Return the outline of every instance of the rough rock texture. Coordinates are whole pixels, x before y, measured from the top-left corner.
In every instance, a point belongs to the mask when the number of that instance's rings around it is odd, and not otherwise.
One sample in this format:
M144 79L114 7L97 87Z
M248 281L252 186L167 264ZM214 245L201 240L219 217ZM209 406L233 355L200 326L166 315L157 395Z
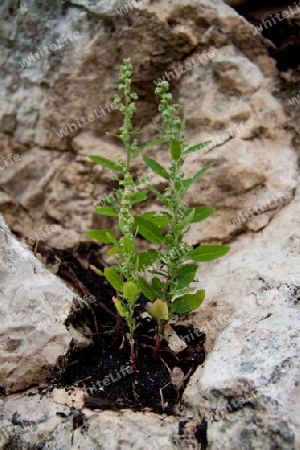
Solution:
M227 258L201 270L201 288L205 288L208 299L202 308L191 318L191 322L200 329L206 329L208 355L204 367L198 369L185 392L184 401L189 411L204 416L208 422L208 434L209 448L216 449L300 449L300 360L299 356L300 306L299 268L300 262L300 192L298 187L295 198L271 223L262 233L254 236L242 236L232 247L231 252Z
M185 392L182 421L192 417L185 428L187 434L181 441L178 435L178 418L161 419L151 414L143 414L83 411L85 416L80 423L81 391L69 397L58 391L44 397L16 394L0 398L1 428L6 431L0 448L27 449L39 442L41 448L128 449L195 448L194 428L204 417L207 422L208 449L253 450L300 449L299 370L299 244L299 190L295 192L298 168L296 154L291 144L299 142L299 104L288 105L288 98L297 95L298 72L287 72L281 80L273 59L268 56L265 38L252 32L252 26L221 0L142 1L126 13L123 1L89 0L40 2L32 0L29 5L5 0L0 7L0 17L6 21L0 28L2 76L0 114L0 208L9 226L29 238L43 234L43 240L65 248L83 238L86 228L110 227L112 220L92 214L93 206L115 187L109 171L91 163L87 156L92 153L115 158L124 150L103 133L117 131L120 121L117 111L101 111L113 98L118 82L118 69L124 57L131 56L134 66L133 86L141 100L135 126L144 130L143 140L156 136L152 121L157 119L157 105L153 95L156 80L168 74L175 100L180 102L187 117L187 133L191 143L219 138L223 141L232 129L236 137L210 151L194 155L186 165L187 174L212 161L214 166L189 193L186 200L189 205L208 204L217 207L217 212L188 236L189 243L209 241L234 241L231 253L219 261L200 266L201 288L206 289L206 302L189 320L206 333L207 361L198 369ZM1 229L2 260L0 276L3 281L0 308L5 318L1 324L0 343L1 381L7 392L25 388L44 379L46 371L67 351L74 334L62 324L68 316L73 295L58 282L21 246ZM63 47L34 60L30 56L69 32L81 34ZM96 113L103 115L85 126L79 127L76 120ZM50 313L45 329L33 321L41 319L41 311ZM134 168L136 177L141 177L145 170L138 160ZM166 149L158 148L161 164L167 162ZM57 232L51 234L45 224L61 226ZM184 74L179 72L181 64L191 64ZM256 207L264 209L263 213L252 214ZM162 181L157 178L153 181L162 188ZM66 129L64 138L59 138L62 129ZM66 417L58 416L56 412L66 412ZM87 342L80 336L81 346Z
M82 392L79 388L68 394L63 390L55 389L52 394L41 395L36 391L32 390L23 395L13 395L6 399L0 399L0 406L3 419L0 423L0 450L10 448L24 450L30 448L43 448L64 450L75 449L93 450L100 449L169 450L175 448L181 450L193 450L198 444L194 435L198 423L192 420L188 421L186 436L179 435L179 418L168 417L151 414L133 413L127 410L118 413L110 411L101 412L82 409Z
M253 36L250 24L220 0L141 2L125 12L123 2L90 1L86 0L71 2L60 8L58 0L47 7L32 1L30 9L24 4L18 9L13 1L6 0L0 8L1 17L8 20L1 29L4 71L0 120L2 126L3 168L0 172L0 205L9 226L30 238L47 224L61 224L58 234L46 236L49 243L68 246L83 238L85 230L98 225L107 226L112 221L93 215L93 204L115 187L108 171L92 164L87 157L90 153L116 156L124 150L111 138L105 137L105 131L115 132L120 123L120 115L110 107L110 114L105 105L113 100L117 85L118 68L124 57L131 56L134 67L133 85L141 100L136 118L136 127L145 129L143 139L155 137L152 121L157 119L157 106L153 93L156 81L168 72L174 98L180 102L187 117L187 130L191 143L222 137L229 129L235 134L235 138L209 152L192 156L186 166L187 174L208 162L214 162L214 167L189 193L186 200L191 204L211 204L218 208L216 214L209 218L205 230L199 228L189 238L190 242L227 240L246 230L257 231L265 227L282 204L234 228L228 222L238 214L252 208L278 194L293 189L295 184L296 158L290 146L290 135L284 130L286 121L281 102L275 98L276 74L275 63L267 54L262 36ZM48 55L44 49L69 33L80 33ZM81 126L75 120L94 114L96 120ZM136 161L136 177L146 172L140 161ZM20 161L10 163L9 154L20 155ZM167 163L166 150L161 148L161 161ZM185 73L180 73L181 64L190 64ZM58 135L63 128L67 130L62 140ZM102 106L102 118L97 118L94 111L100 114ZM37 54L35 62L29 53ZM240 122L250 123L246 129Z
M65 356L72 341L79 346L85 346L90 342L82 335L71 328L67 329L64 323L70 314L73 298L77 296L58 279L54 276L33 256L29 250L10 235L8 229L0 217L0 363L1 367L0 376L0 384L1 390L7 393L25 389L44 380L49 371L58 364L59 360Z

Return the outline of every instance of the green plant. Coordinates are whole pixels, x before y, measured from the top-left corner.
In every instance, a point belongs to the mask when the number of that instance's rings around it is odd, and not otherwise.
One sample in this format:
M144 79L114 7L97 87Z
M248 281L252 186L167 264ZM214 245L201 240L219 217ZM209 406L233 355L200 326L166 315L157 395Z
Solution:
M133 130L132 117L136 108L134 100L137 100L137 95L131 92L131 84L132 66L129 60L124 60L119 77L120 82L119 91L123 91L123 103L119 96L115 95L115 103L124 116L123 125L120 129L121 134L115 136L124 143L126 151L126 161L119 157L117 163L102 157L93 155L89 158L94 162L119 173L121 177L113 177L120 183L115 197L106 196L104 200L112 206L102 206L95 209L98 214L109 216L118 216L118 224L115 228L119 230L122 236L118 236L109 229L87 231L88 235L106 244L114 244L107 254L112 256L116 264L112 267L104 269L104 273L94 268L99 275L104 275L117 292L117 297L113 298L117 311L126 320L129 330L127 337L130 341L132 368L136 370L134 346L134 332L137 326L134 311L141 294L138 282L138 272L140 268L139 256L135 248L135 239L134 218L132 210L134 205L146 199L146 191L134 192L134 183L130 171L131 160L138 155L137 139L132 138L137 133Z
M156 345L154 356L158 354L160 342L160 334L166 321L178 314L186 314L198 308L204 300L205 294L204 290L196 290L190 287L195 278L198 267L197 262L211 261L224 255L231 249L227 246L221 245L203 245L193 249L193 247L184 243L184 235L190 230L190 226L207 218L216 210L211 206L202 206L191 208L181 202L187 190L213 165L210 164L201 169L192 178L186 178L181 168L187 157L192 153L201 149L210 144L209 141L188 148L187 139L183 132L185 125L185 118L181 119L179 113L181 108L179 104L170 104L173 95L168 92L169 87L168 82L162 82L155 90L160 99L159 109L165 126L157 127L160 134L160 139L168 144L170 149L170 166L166 169L153 159L144 155L143 159L146 165L165 180L168 184L163 194L148 183L148 187L157 197L166 210L162 213L166 220L167 224L165 233L162 237L162 251L156 251L156 261L162 266L159 271L151 272L155 274L150 285L144 279L140 286L142 291L150 300L157 298L149 312L158 323L158 329ZM160 230L152 223L152 233L161 236ZM146 218L151 222L151 216Z
M112 206L102 206L94 210L98 213L109 216L118 216L118 224L115 228L119 231L119 237L110 230L92 230L86 233L104 243L114 245L107 253L114 258L116 264L102 272L95 268L99 275L104 275L118 293L114 301L118 313L126 320L129 330L128 338L131 346L131 358L133 369L136 370L134 346L134 334L137 324L134 312L142 292L154 304L148 311L158 324L158 329L154 357L158 355L164 323L178 314L187 314L199 307L204 299L205 292L191 287L191 283L195 281L195 277L199 262L210 261L226 254L231 248L221 245L201 245L194 249L191 245L184 243L184 235L190 230L190 226L207 218L214 212L214 208L207 206L190 208L183 203L183 197L191 185L213 165L207 165L190 178L186 178L181 168L188 155L206 146L208 142L189 147L184 133L185 119L179 118L180 105L176 104L171 105L172 96L168 91L169 87L167 82L162 82L155 90L160 99L159 110L165 125L157 127L160 137L139 148L137 140L133 136L138 133L133 130L132 119L135 108L136 93L131 93L131 84L132 66L129 59L125 59L121 68L119 90L123 92L123 101L117 95L115 102L125 117L119 135L113 135L124 143L126 152L126 161L119 157L117 163L99 156L90 156L91 160L120 174L121 178L115 177L119 183L119 188L114 197L106 196L104 200ZM155 160L144 155L144 163L167 182L167 186L162 194L152 184L147 183L148 189L152 191L165 209L161 216L151 211L138 216L133 213L133 205L146 201L147 191L136 191L137 187L130 172L132 159L151 146L163 143L168 144L170 151L170 165L167 170ZM136 234L142 235L150 245L147 251L141 252L136 251ZM145 270L153 278L149 282L140 274ZM160 251L150 247L152 243L161 245ZM150 268L153 263L158 264L158 269Z

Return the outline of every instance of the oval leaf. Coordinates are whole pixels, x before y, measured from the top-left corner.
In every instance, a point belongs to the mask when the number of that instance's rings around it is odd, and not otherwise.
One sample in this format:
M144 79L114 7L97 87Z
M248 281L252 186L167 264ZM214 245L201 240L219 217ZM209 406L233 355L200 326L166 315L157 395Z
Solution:
M165 139L156 139L152 141L151 141L143 146L141 149L141 151L142 151L150 147L155 146L161 144L165 142Z
M116 255L114 254L119 254L123 253L123 250L119 247L114 247L110 249L105 253L109 256Z
M198 266L195 264L187 264L183 266L179 269L176 279L177 278L179 279L178 284L176 287L177 291L178 290L184 289L189 286L192 281L193 283L197 270Z
M175 160L179 160L181 155L182 149L181 150L181 145L179 141L179 140L174 138L172 141L171 146L171 154L173 159Z
M214 164L210 163L195 174L192 178L185 180L184 181L184 188L187 190L191 185L197 181L199 177L205 173L208 169L212 167L212 165Z
M191 209L187 214L185 218L176 225L176 229L178 230L182 230L185 226L191 223L194 216L194 209Z
M200 290L193 294L187 294L183 296L178 298L170 304L170 309L174 312L178 314L183 314L181 315L187 314L192 311L196 309L200 306L203 301L205 297L205 292L204 290Z
M138 261L137 271L143 271L153 263L153 259L151 256L148 252L139 252L141 253L137 253Z
M168 225L169 223L169 221L167 217L163 216L155 216L156 212L147 212L142 215L142 217L143 217L147 220L153 223L159 227L163 227Z
M111 268L105 268L104 270L104 274L106 278L116 291L118 291L122 292L123 290L123 281L121 277L116 271Z
M100 276L104 276L104 274L101 270L97 268L93 265L89 265L90 269L92 270Z
M187 154L197 151L201 150L205 147L209 145L212 141L205 141L207 142L197 144L191 147L186 150L185 154Z
M89 156L89 157L93 162L109 169L118 171L122 172L123 170L123 168L119 165L108 159L100 156L94 155Z
M130 253L134 254L135 252L135 245L133 241L127 236L124 236L123 239L123 246L124 250L126 253Z
M160 299L157 299L153 304L151 308L146 311L158 322L165 321L167 321L169 317L168 311L168 307L167 303Z
M193 250L189 253L188 258L199 262L204 262L213 260L223 256L229 252L230 251L230 247L225 245L202 245Z
M123 295L125 299L134 304L139 298L140 294L140 292L137 286L132 282L126 282L123 287Z
M111 238L110 240L109 234L112 234L110 230L106 229L101 229L103 230L90 230L86 232L87 236L88 236L97 240L105 244L110 244L111 242Z
M147 198L147 191L143 190L135 193L131 196L131 200L132 204L137 204L142 202L146 200Z
M150 168L156 173L163 178L167 180L170 178L168 173L161 165L151 158L148 157L144 155L143 158L144 161L146 165Z
M113 208L108 206L103 206L94 209L95 212L101 215L108 216L118 216L118 215L117 211Z
M112 299L114 303L116 308L122 317L127 318L129 317L129 314L126 308L119 300L114 297Z
M212 215L215 210L215 208L208 206L199 206L199 207L189 209L187 212L189 212L193 209L194 211L194 216L192 220L191 219L191 223L196 223L206 219L207 218L211 215Z
M150 242L159 244L163 243L163 236L161 231L158 226L157 226L151 222L143 218L144 217L135 216L135 226L138 227L138 232L146 239Z
M145 296L147 298L152 301L154 300L156 296L154 291L148 282L143 278L139 276L138 277L138 281L140 289Z

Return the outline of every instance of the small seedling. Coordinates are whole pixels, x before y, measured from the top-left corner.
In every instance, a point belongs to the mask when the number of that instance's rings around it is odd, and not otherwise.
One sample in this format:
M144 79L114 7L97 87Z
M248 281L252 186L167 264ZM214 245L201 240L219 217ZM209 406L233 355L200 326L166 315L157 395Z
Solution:
M231 249L226 245L202 245L194 248L184 242L184 236L190 229L191 225L207 218L214 212L214 208L209 206L188 207L182 200L185 193L213 164L207 165L190 178L186 178L181 169L184 162L190 154L207 146L211 141L189 147L184 133L185 118L180 118L179 114L181 107L177 104L170 105L172 94L168 92L169 86L167 82L162 82L155 90L160 99L159 110L165 125L157 127L160 137L139 148L137 140L134 136L140 133L133 130L132 120L137 95L131 92L132 66L129 59L125 59L121 68L119 90L123 92L123 101L117 94L115 101L119 109L125 117L119 135L113 135L124 143L126 154L126 162L120 155L117 162L98 156L90 156L92 161L118 173L121 177L114 177L120 184L115 196L107 196L103 199L112 206L102 206L95 209L98 214L118 217L118 223L115 227L119 235L108 229L87 231L88 235L105 244L113 244L112 248L106 253L115 260L115 265L102 271L93 268L100 275L105 276L117 292L117 296L113 298L118 313L126 320L129 331L127 337L130 343L132 368L136 371L134 333L138 325L135 316L135 311L142 293L153 303L148 312L159 323L153 357L157 358L159 352L161 339L165 323L171 318L188 313L198 308L204 300L205 294L204 290L198 290L190 286L195 280L199 262L211 261L224 255ZM133 214L134 205L147 200L147 190L136 190L138 184L134 183L131 171L131 161L149 148L159 144L169 145L169 168L164 168L154 159L143 154L143 162L165 181L167 186L162 194L152 184L147 183L148 189L154 193L157 199L165 209L160 216L153 212L148 212L141 215ZM136 238L139 233L149 242L148 251L138 252L136 248ZM152 277L150 283L141 274L144 270ZM160 250L151 248L152 244L160 244ZM150 267L154 264L159 267L154 270Z

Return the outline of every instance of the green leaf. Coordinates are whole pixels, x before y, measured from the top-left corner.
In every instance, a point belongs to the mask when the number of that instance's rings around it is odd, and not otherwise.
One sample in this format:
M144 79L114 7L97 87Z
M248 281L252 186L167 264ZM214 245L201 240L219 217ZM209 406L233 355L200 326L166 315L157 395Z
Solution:
M148 273L154 274L157 275L166 277L167 276L167 272L156 270L149 270L148 268Z
M110 230L107 230L106 234L109 239L110 239L111 243L112 243L117 247L119 246L119 242L118 241L114 235Z
M123 253L123 250L119 247L114 247L110 249L105 253L109 256L111 256L117 254Z
M192 178L184 180L183 183L186 190L194 183L198 180L199 177L205 173L208 169L212 167L212 165L214 164L210 163L195 174Z
M223 256L229 252L230 251L230 247L225 245L202 245L193 250L189 253L188 258L199 262L204 262L213 260Z
M146 239L150 242L159 244L163 243L163 236L159 228L155 225L149 221L143 218L144 217L135 216L135 226L138 227L138 232Z
M152 218L153 223L159 227L161 228L167 226L169 222L167 218L164 216L156 216Z
M184 114L183 120L181 121L180 130L183 131L185 127L185 123L186 123L187 118Z
M143 217L147 220L153 223L159 227L164 227L164 226L168 225L169 221L168 220L165 216L155 216L156 212L147 212L142 215L142 217Z
M192 209L186 216L183 220L176 225L176 229L178 230L182 230L185 226L191 223L194 216L194 209Z
M191 277L190 275L182 278L181 278L177 286L176 287L176 291L181 292L182 294L182 290L184 290L190 286L191 282L195 281L194 280L194 277Z
M174 186L176 191L180 191L180 190L182 187L182 182L180 180L176 180L174 184Z
M147 184L147 186L152 192L156 194L157 197L161 202L164 206L168 207L168 202L162 194L155 188L149 184Z
M121 172L123 172L123 168L119 165L108 159L100 156L92 155L88 157L95 163L107 168Z
M192 281L193 283L198 267L196 264L188 264L183 266L179 269L179 270L176 278L179 280L176 289L179 291L188 287Z
M114 269L110 268L105 268L104 270L104 274L106 278L116 291L118 291L122 292L123 290L123 281L121 277Z
M185 264L179 268L177 275L177 278L189 276L189 275L193 278L195 277L198 267L198 265L196 264Z
M125 318L129 318L129 312L125 306L123 305L122 304L119 300L114 297L113 296L113 301L117 310L118 310L121 316Z
M212 141L205 141L204 143L200 143L193 146L187 149L185 152L186 155L196 151L198 151L205 147L209 145Z
M157 299L153 304L151 308L146 311L159 323L162 321L167 321L169 317L168 310L168 304L162 300L161 299Z
M118 216L118 215L117 211L113 208L108 206L103 206L94 209L95 212L101 215L108 216Z
M181 145L179 141L179 140L174 138L172 141L171 146L171 154L173 159L175 160L179 160L181 156L182 148L181 150Z
M117 135L109 132L106 132L107 135L115 137L122 141L123 141L123 139L121 135Z
M170 303L170 309L174 312L178 314L183 314L181 315L187 314L192 311L196 309L200 306L203 301L205 297L205 292L204 290L200 290L193 294L187 294L183 296L178 298L174 301Z
M141 252L136 254L139 260L137 270L139 271L143 270L149 266L153 263L153 259L149 253L147 252Z
M156 277L155 276L152 280L152 286L158 296L162 294L164 289L164 286L160 279L159 279Z
M141 151L143 151L148 148L151 147L161 144L165 142L165 139L156 139L154 140L153 140L146 144L141 148Z
M148 252L153 259L153 262L157 261L163 257L164 257L164 254L161 252L155 249L148 249Z
M127 236L124 236L123 239L123 247L125 252L128 253L134 254L135 252L135 245L133 241Z
M144 155L143 158L144 161L146 165L150 168L157 174L163 178L167 180L170 178L168 173L161 165L151 158L148 157Z
M100 276L105 276L103 272L104 271L102 271L94 266L95 265L89 265L90 269L92 270Z
M114 204L116 205L120 205L120 201L116 198L115 198L112 196L108 196L105 198L104 196L103 201L106 201L104 202Z
M189 209L188 210L187 212L189 212L193 209L195 213L194 212L194 216L191 222L189 223L196 223L206 219L207 218L211 215L212 215L215 210L215 208L208 206L201 206L197 207Z
M147 281L143 278L139 276L138 275L138 279L139 287L142 292L146 297L147 298L152 301L154 300L156 296L154 291L153 289Z
M140 293L140 292L137 286L132 282L126 282L123 287L123 295L125 299L134 304L135 304L138 299L139 299Z
M168 234L164 236L165 240L167 243L167 244L172 245L174 244L174 238L169 234Z
M132 204L137 204L142 202L146 200L147 198L147 191L145 190L143 190L135 193L131 196L131 200Z
M88 236L97 240L105 244L109 244L112 242L110 236L109 238L109 234L112 234L110 230L108 229L103 229L101 230L90 230L86 232L87 236Z

